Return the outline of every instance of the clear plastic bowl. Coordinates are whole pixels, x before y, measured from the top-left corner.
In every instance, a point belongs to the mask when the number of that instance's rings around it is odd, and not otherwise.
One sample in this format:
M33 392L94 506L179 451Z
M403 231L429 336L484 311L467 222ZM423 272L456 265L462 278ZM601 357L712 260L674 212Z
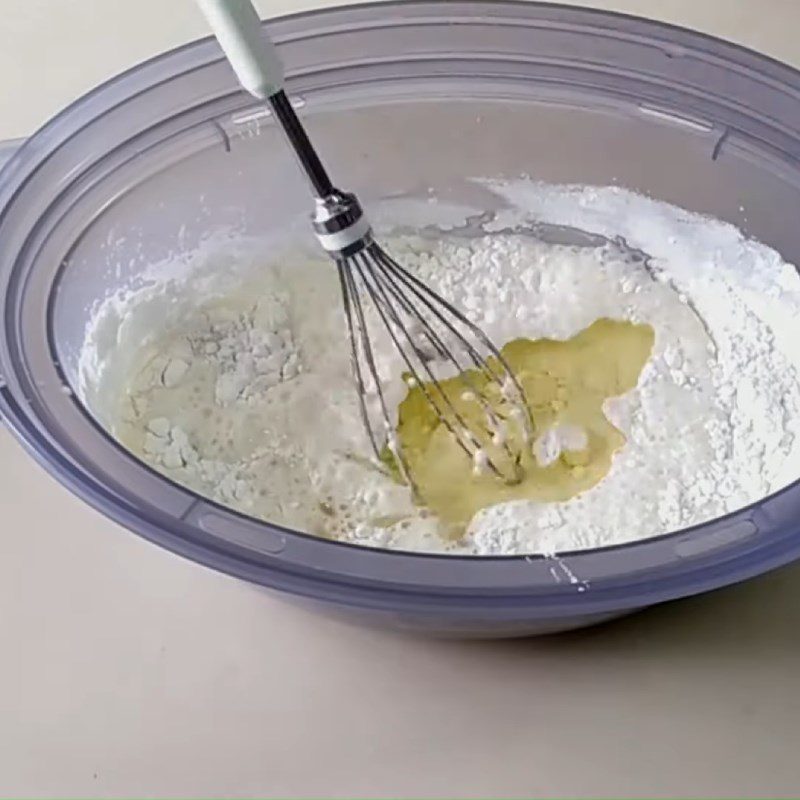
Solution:
M761 502L708 524L622 546L543 557L468 558L379 551L328 541L246 518L168 481L119 447L64 386L76 380L77 359L90 309L99 300L134 281L144 265L197 242L210 227L233 224L256 236L278 230L309 210L307 191L273 125L237 86L214 41L204 40L156 58L105 84L64 111L17 150L0 174L0 292L4 308L0 338L0 414L33 456L75 493L119 523L192 560L349 616L382 625L449 635L500 636L547 632L587 625L666 600L730 584L786 563L800 556L800 481ZM762 56L699 34L629 17L545 4L492 2L378 4L294 16L269 23L288 67L288 87L332 171L365 200L424 193L432 186L440 197L483 205L494 202L464 180L464 176L514 177L524 172L546 181L623 185L697 212L728 220L800 264L800 168L800 75Z

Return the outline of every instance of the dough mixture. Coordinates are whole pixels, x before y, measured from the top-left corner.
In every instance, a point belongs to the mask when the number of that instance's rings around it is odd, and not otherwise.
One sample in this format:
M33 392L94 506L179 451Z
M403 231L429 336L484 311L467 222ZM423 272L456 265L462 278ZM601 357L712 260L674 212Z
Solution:
M385 241L394 256L483 327L523 378L537 421L537 441L525 458L525 480L510 488L472 472L472 464L432 427L418 388L405 385L402 364L388 337L375 337L376 358L393 410L399 410L398 430L427 497L423 508L388 470L372 463L353 388L336 272L324 258L292 247L281 250L242 240L207 247L179 266L159 264L142 276L141 286L108 298L94 313L81 358L81 393L88 406L125 446L167 476L227 506L292 528L367 546L471 554L552 553L622 543L698 524L758 500L800 477L800 275L774 252L730 226L616 188L552 187L521 181L486 185L509 207L477 227L392 236Z

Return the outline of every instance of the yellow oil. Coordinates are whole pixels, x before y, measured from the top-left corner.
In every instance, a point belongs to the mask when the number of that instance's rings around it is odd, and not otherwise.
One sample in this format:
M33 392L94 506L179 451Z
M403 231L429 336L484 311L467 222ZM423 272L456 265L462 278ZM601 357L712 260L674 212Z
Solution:
M566 341L517 339L506 344L500 351L522 387L533 422L533 439L554 426L567 425L579 428L586 433L586 447L580 451L564 450L554 462L543 467L534 455L530 440L526 443L522 424L512 418L512 405L481 373L470 371L440 383L443 392L503 475L503 480L490 471L474 475L473 464L432 409L421 386L412 387L399 407L397 434L409 472L417 488L418 501L437 515L444 525L446 536L460 538L472 517L483 508L503 502L526 499L547 502L567 500L595 486L609 471L614 453L626 443L623 434L609 422L603 411L604 400L623 394L635 387L654 344L654 332L652 326L602 318ZM498 416L506 419L507 446L493 446L484 410L465 390L465 383L482 392ZM427 391L437 391L427 383Z

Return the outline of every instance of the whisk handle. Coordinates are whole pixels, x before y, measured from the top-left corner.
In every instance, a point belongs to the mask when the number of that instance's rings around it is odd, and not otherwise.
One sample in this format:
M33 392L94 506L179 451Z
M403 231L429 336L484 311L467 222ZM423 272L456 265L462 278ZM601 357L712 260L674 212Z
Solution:
M196 0L232 67L242 87L257 98L268 102L296 155L316 197L323 199L333 194L335 189L322 163L284 91L284 70L275 46L262 26L261 21L250 0Z
M273 43L262 27L260 19L250 0L196 0L243 88L259 99L266 100L282 90L284 82L283 66Z

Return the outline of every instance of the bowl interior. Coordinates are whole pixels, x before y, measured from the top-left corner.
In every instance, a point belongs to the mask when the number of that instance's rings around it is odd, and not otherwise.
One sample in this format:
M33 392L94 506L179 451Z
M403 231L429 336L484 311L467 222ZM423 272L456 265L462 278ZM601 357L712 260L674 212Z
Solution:
M800 238L791 209L800 207L800 171L797 165L800 81L793 71L750 53L696 35L623 17L526 3L410 3L396 5L394 17L381 5L277 21L272 27L288 66L288 90L335 180L371 206L396 198L429 198L492 212L501 202L472 179L530 177L552 183L615 184L729 222L800 263ZM78 363L88 321L97 304L120 290L137 285L152 265L190 252L214 231L298 240L314 246L306 218L312 204L307 188L269 115L240 91L214 43L207 40L148 63L83 100L35 137L12 162L0 231L7 244L1 267L6 301L5 383L25 437L94 502L142 533L206 563L261 581L260 567L276 560L370 581L381 575L397 581L454 588L553 586L549 566L502 558L475 569L463 558L456 574L434 557L414 557L413 576L401 559L318 541L239 516L169 482L114 445L102 429L102 409L88 408L63 388L78 384ZM742 557L766 526L780 526L786 538L773 562L798 549L786 526L799 507L795 486L755 512L750 509L665 542L665 537L607 554L581 554L581 573L615 590L617 580L661 569L661 597L677 594L675 575ZM754 567L739 566L713 579L721 583ZM689 539L697 543L691 551L677 546Z

